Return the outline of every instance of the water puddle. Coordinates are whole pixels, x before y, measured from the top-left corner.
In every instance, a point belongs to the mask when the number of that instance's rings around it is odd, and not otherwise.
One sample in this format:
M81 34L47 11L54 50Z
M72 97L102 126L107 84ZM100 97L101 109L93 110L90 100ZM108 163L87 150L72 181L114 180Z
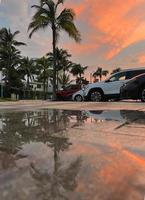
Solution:
M131 199L139 200L143 199L145 194L145 128L145 112L137 111L127 111L123 110L111 111L78 111L56 110L38 110L40 111L28 112L0 113L0 200L91 200L133 200Z

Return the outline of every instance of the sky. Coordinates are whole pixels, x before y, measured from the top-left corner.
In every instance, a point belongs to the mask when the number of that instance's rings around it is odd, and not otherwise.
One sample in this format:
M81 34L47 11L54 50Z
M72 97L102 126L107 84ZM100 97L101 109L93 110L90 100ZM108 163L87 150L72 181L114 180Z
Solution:
M74 9L76 16L75 23L81 33L82 39L81 43L77 44L63 32L60 33L60 38L57 47L67 49L72 55L72 61L89 67L89 72L94 72L99 66L106 70L111 70L118 67L125 68L140 67L145 66L145 0L124 0L126 1L118 0L66 0L64 6ZM51 31L49 28L44 31L40 31L33 35L32 39L28 38L27 28L35 11L31 7L31 5L39 3L39 0L0 0L0 27L10 27L12 31L20 30L20 34L17 39L27 43L27 46L21 48L23 55L31 57L39 57L43 56L52 49L52 42Z

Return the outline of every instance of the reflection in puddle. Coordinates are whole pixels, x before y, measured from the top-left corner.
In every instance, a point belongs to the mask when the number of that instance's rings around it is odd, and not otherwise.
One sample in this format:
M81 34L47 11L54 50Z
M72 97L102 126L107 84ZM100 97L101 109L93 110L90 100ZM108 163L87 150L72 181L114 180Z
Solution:
M144 148L145 142L122 135L117 135L111 134L119 129L114 128L134 124L145 127L145 113L140 111L91 111L41 110L43 111L29 112L5 113L0 113L0 200L48 200L99 200L129 200L134 199L138 200L143 199L145 191L145 171ZM137 152L142 152L142 156L138 156ZM120 129L124 131L125 129Z

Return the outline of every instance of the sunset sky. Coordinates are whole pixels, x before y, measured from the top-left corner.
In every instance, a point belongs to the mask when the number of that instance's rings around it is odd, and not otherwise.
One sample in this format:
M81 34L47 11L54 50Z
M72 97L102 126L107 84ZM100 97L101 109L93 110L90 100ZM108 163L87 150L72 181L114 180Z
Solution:
M81 32L82 38L81 44L77 44L64 33L62 31L58 46L67 49L72 55L72 61L89 66L89 71L94 71L99 66L109 70L118 67L125 68L145 66L145 0L124 0L126 1L118 0L65 0L65 6L73 8L76 13L76 24ZM0 9L0 27L11 27L12 31L20 30L21 32L19 39L27 43L27 46L22 48L22 54L31 57L36 57L44 55L51 50L51 32L48 28L45 32L41 31L35 34L32 39L28 39L27 29L34 11L30 6L39 2L38 0L1 0Z

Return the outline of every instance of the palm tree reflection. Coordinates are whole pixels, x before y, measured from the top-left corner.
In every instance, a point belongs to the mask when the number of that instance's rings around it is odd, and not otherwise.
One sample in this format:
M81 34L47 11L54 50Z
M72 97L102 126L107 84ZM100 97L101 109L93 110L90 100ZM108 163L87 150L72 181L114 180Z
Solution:
M74 191L77 185L77 179L76 179L80 169L82 161L80 157L79 157L69 164L68 166L63 163L60 158L60 153L69 150L69 148L72 144L67 136L66 136L68 126L69 128L70 120L70 114L65 111L59 112L61 111L53 110L53 113L51 118L47 119L47 124L44 117L40 119L44 121L41 123L41 127L43 127L43 131L44 133L41 139L53 152L53 160L54 164L52 172L48 170L44 172L44 171L40 169L33 163L31 163L31 169L30 171L32 176L35 181L40 199L60 199L58 200L65 199L69 199L69 197L67 197L67 191Z
M72 162L67 166L63 166L63 164L60 159L59 153L68 150L71 143L70 143L68 138L54 137L50 137L49 139L48 146L53 149L54 154L53 159L54 164L53 171L51 172L45 171L45 172L38 168L36 166L34 163L31 163L31 169L30 171L32 176L35 181L40 199L49 199L54 200L52 199L66 200L70 198L66 196L67 191L74 191L77 186L77 178L81 165L82 160L80 156Z

